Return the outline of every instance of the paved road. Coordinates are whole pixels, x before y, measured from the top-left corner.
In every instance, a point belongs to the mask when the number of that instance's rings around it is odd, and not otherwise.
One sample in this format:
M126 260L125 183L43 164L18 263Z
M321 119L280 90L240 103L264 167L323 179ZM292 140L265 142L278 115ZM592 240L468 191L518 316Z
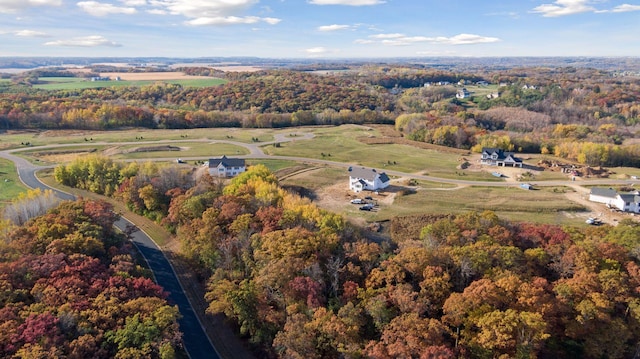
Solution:
M180 328L183 333L183 340L186 351L191 359L220 359L219 355L209 339L200 322L198 317L184 292L170 263L164 254L148 235L142 231L137 230L131 234L131 239L147 262L154 275L156 282L169 293L169 302L178 306L182 318L179 321ZM42 168L34 165L24 159L6 152L0 152L0 157L8 159L15 163L20 178L25 185L32 188L49 189L53 190L57 196L64 200L75 200L73 195L48 187L37 179L36 171ZM122 217L114 225L123 231L134 224Z

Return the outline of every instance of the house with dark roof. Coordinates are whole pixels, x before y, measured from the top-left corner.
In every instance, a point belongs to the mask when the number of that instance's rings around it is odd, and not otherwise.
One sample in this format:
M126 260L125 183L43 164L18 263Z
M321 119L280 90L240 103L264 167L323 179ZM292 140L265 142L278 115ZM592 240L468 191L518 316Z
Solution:
M617 191L611 188L597 188L595 187L590 190L589 200L595 202L602 203L611 208L615 208L621 211L626 212L640 213L640 193L636 192L630 193L617 193Z
M516 157L514 152L507 152L501 149L497 148L483 148L482 150L480 163L484 164L496 166L501 166L522 167L523 165L522 159Z
M233 177L245 171L246 170L245 159L227 158L225 155L220 158L213 158L208 160L209 173L211 176L218 177Z
M389 187L390 179L385 172L378 172L374 169L365 168L363 167L359 168L349 167L349 188L355 192L360 192L364 190L375 191Z
M465 88L463 88L459 90L458 91L456 94L456 98L461 99L467 98L470 96L470 92Z

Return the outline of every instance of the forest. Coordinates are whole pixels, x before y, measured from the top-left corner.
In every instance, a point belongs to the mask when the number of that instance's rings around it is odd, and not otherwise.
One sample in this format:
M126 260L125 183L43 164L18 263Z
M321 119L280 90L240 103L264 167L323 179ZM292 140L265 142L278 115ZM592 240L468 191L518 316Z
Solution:
M182 253L207 286L208 312L226 314L261 357L311 358L624 358L634 357L640 337L640 259L638 248L640 225L632 220L624 220L615 227L575 227L505 221L491 212L393 218L390 240L371 241L339 215L318 208L308 200L279 187L276 177L262 165L255 165L225 186L206 175L196 179L151 165L115 165L105 158L81 159L56 171L56 178L63 183L99 191L120 199L133 209L151 217L174 232L181 245ZM169 177L193 181L187 189L179 180L169 185ZM102 178L117 178L118 186L97 181ZM111 171L109 176L92 176L92 171Z
M184 355L177 321L180 315L177 307L169 304L166 299L167 295L152 279L149 270L139 265L138 255L124 234L114 231L113 223L117 218L109 204L101 201L78 200L74 202L48 203L33 200L42 195L37 193L15 201L16 208L44 209L44 214L33 216L19 226L1 222L0 230L0 358L175 358Z
M483 147L497 147L522 153L546 153L591 166L638 166L638 146L634 140L640 128L640 77L622 76L617 72L578 67L539 67L486 70L449 71L406 65L375 65L371 64L321 73L283 69L253 72L232 72L221 74L206 68L184 69L192 75L223 76L228 82L218 87L194 88L160 82L149 86L121 88L110 87L80 90L41 90L30 87L29 73L13 77L13 82L0 87L0 129L79 129L102 130L133 127L160 128L239 127L246 128L270 128L297 126L381 123L392 124L408 139L477 151ZM472 85L479 92L466 99L456 99L456 91ZM484 86L493 86L486 96Z

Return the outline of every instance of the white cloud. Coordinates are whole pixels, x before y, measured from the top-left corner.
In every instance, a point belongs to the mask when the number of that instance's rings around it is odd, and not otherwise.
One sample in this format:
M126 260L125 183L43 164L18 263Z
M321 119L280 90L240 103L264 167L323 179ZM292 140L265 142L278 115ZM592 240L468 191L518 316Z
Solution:
M327 53L328 51L329 50L324 47L313 47L315 48L311 48L305 49L305 52L309 54L318 54Z
M82 2L78 2L77 5L79 7L84 11L94 16L106 16L112 14L125 14L129 15L134 14L138 11L134 8L130 7L117 7L111 4L104 3L100 3L95 1L84 1Z
M119 0L126 6L134 6L139 7L147 5L147 1L145 0Z
M105 38L101 36L94 35L94 36L79 37L66 40L59 40L55 41L47 42L43 45L50 46L77 47L96 47L100 46L113 47L121 47L122 45L116 43Z
M182 15L190 18L211 17L219 17L234 16L240 14L254 5L258 3L258 0L156 0L151 3L165 9L174 15Z
M346 30L351 28L351 26L349 25L345 25L334 24L330 25L320 26L316 29L319 31L324 32L329 32L342 30Z
M414 36L407 36L403 34L395 33L389 34L380 34L372 35L367 39L359 39L354 42L358 44L370 44L377 43L390 46L406 46L424 42L438 44L461 45L498 42L501 39L494 37L488 37L472 34L459 34L452 37L436 37Z
M364 6L377 5L385 3L387 1L379 0L309 0L309 4L320 5L335 5L358 6Z
M472 34L459 34L452 37L437 37L429 40L432 42L437 43L441 43L453 45L465 45L469 44L490 43L497 42L501 39L494 37L488 37Z
M183 16L189 19L185 23L192 26L214 26L255 24L260 22L274 25L280 23L281 19L270 17L242 16L248 9L259 2L259 0L148 0L148 4L154 7L146 12L157 15L174 15ZM143 1L141 0L121 0L124 1Z
M48 6L58 6L62 5L62 0L0 0L0 13L14 13L31 7Z
M406 37L403 37L383 39L381 43L385 45L396 46L405 46L421 42L426 42L430 40L431 39L427 37L417 36L410 37L404 36Z
M37 31L29 30L22 30L14 32L15 35L21 37L50 37L50 35L46 34L47 33Z
M165 10L159 9L151 9L146 11L147 13L155 15L166 15L170 14Z
M371 44L376 43L376 41L368 39L356 39L354 42L354 43L359 44Z
M265 22L269 24L274 25L281 21L280 19L270 18L263 18L252 16L241 17L231 16L225 17L202 17L193 19L186 22L189 25L195 26L214 25L225 25L248 24L254 24L260 22Z
M595 8L589 5L590 1L588 0L558 0L551 4L544 4L536 7L531 11L534 13L539 13L546 17L556 17L570 15L587 12L591 12L596 10Z
M640 11L640 5L623 4L618 6L611 10L611 12L625 12Z
M404 34L394 33L392 34L381 34L371 35L370 38L377 39L396 39L405 37L405 35Z

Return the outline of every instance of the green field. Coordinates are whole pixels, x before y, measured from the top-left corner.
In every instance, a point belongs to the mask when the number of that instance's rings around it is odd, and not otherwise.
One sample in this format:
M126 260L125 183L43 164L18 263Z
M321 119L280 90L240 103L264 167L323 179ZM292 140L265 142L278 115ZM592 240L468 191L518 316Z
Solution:
M122 81L90 81L90 79L69 77L42 77L38 79L41 83L33 86L36 88L48 90L73 90L93 88L124 87L139 87L151 85L157 83L163 83L178 84L187 87L209 87L223 85L227 80L216 78L210 78L204 79L200 78L194 79L166 80L152 80L130 81L120 80Z
M268 129L213 128L174 130L137 129L102 131L78 130L22 131L14 131L10 134L0 134L0 149L21 148L59 144L85 144L101 142L113 143L136 142L142 144L150 142L167 140L184 141L203 139L253 143L253 139L258 139L258 143L263 142L269 142L274 140L273 134L278 130ZM29 142L29 146L24 145Z
M5 159L0 158L0 207L1 207L22 192L26 192L27 188L20 181L14 166L12 162Z
M570 214L587 210L580 205L567 200L563 193L572 190L565 188L544 188L540 190L529 191L514 187L469 187L450 189L431 188L422 188L411 194L396 195L392 206L382 206L376 215L378 220L389 219L393 217L425 213L462 213L472 211L493 211L501 217L516 221L523 221L558 224L582 224L585 220L581 218L575 218Z
M172 144L173 149L179 147L180 150L158 150L145 151L144 148L153 148L159 146L142 144L138 145L118 146L117 150L124 152L110 156L115 159L145 159L201 157L199 158L219 157L223 155L231 156L242 155L246 155L249 153L246 148L230 144L218 143L201 143L187 142L187 143ZM140 152L128 152L137 149L144 150Z
M361 126L342 126L313 129L316 138L309 141L298 141L280 144L280 147L268 146L263 147L265 153L284 156L295 156L347 163L376 168L380 170L389 170L447 178L452 178L468 180L501 181L489 173L485 172L456 171L460 159L459 155L412 147L407 145L392 144L376 145L366 145L356 139L360 137L378 136L378 133Z

